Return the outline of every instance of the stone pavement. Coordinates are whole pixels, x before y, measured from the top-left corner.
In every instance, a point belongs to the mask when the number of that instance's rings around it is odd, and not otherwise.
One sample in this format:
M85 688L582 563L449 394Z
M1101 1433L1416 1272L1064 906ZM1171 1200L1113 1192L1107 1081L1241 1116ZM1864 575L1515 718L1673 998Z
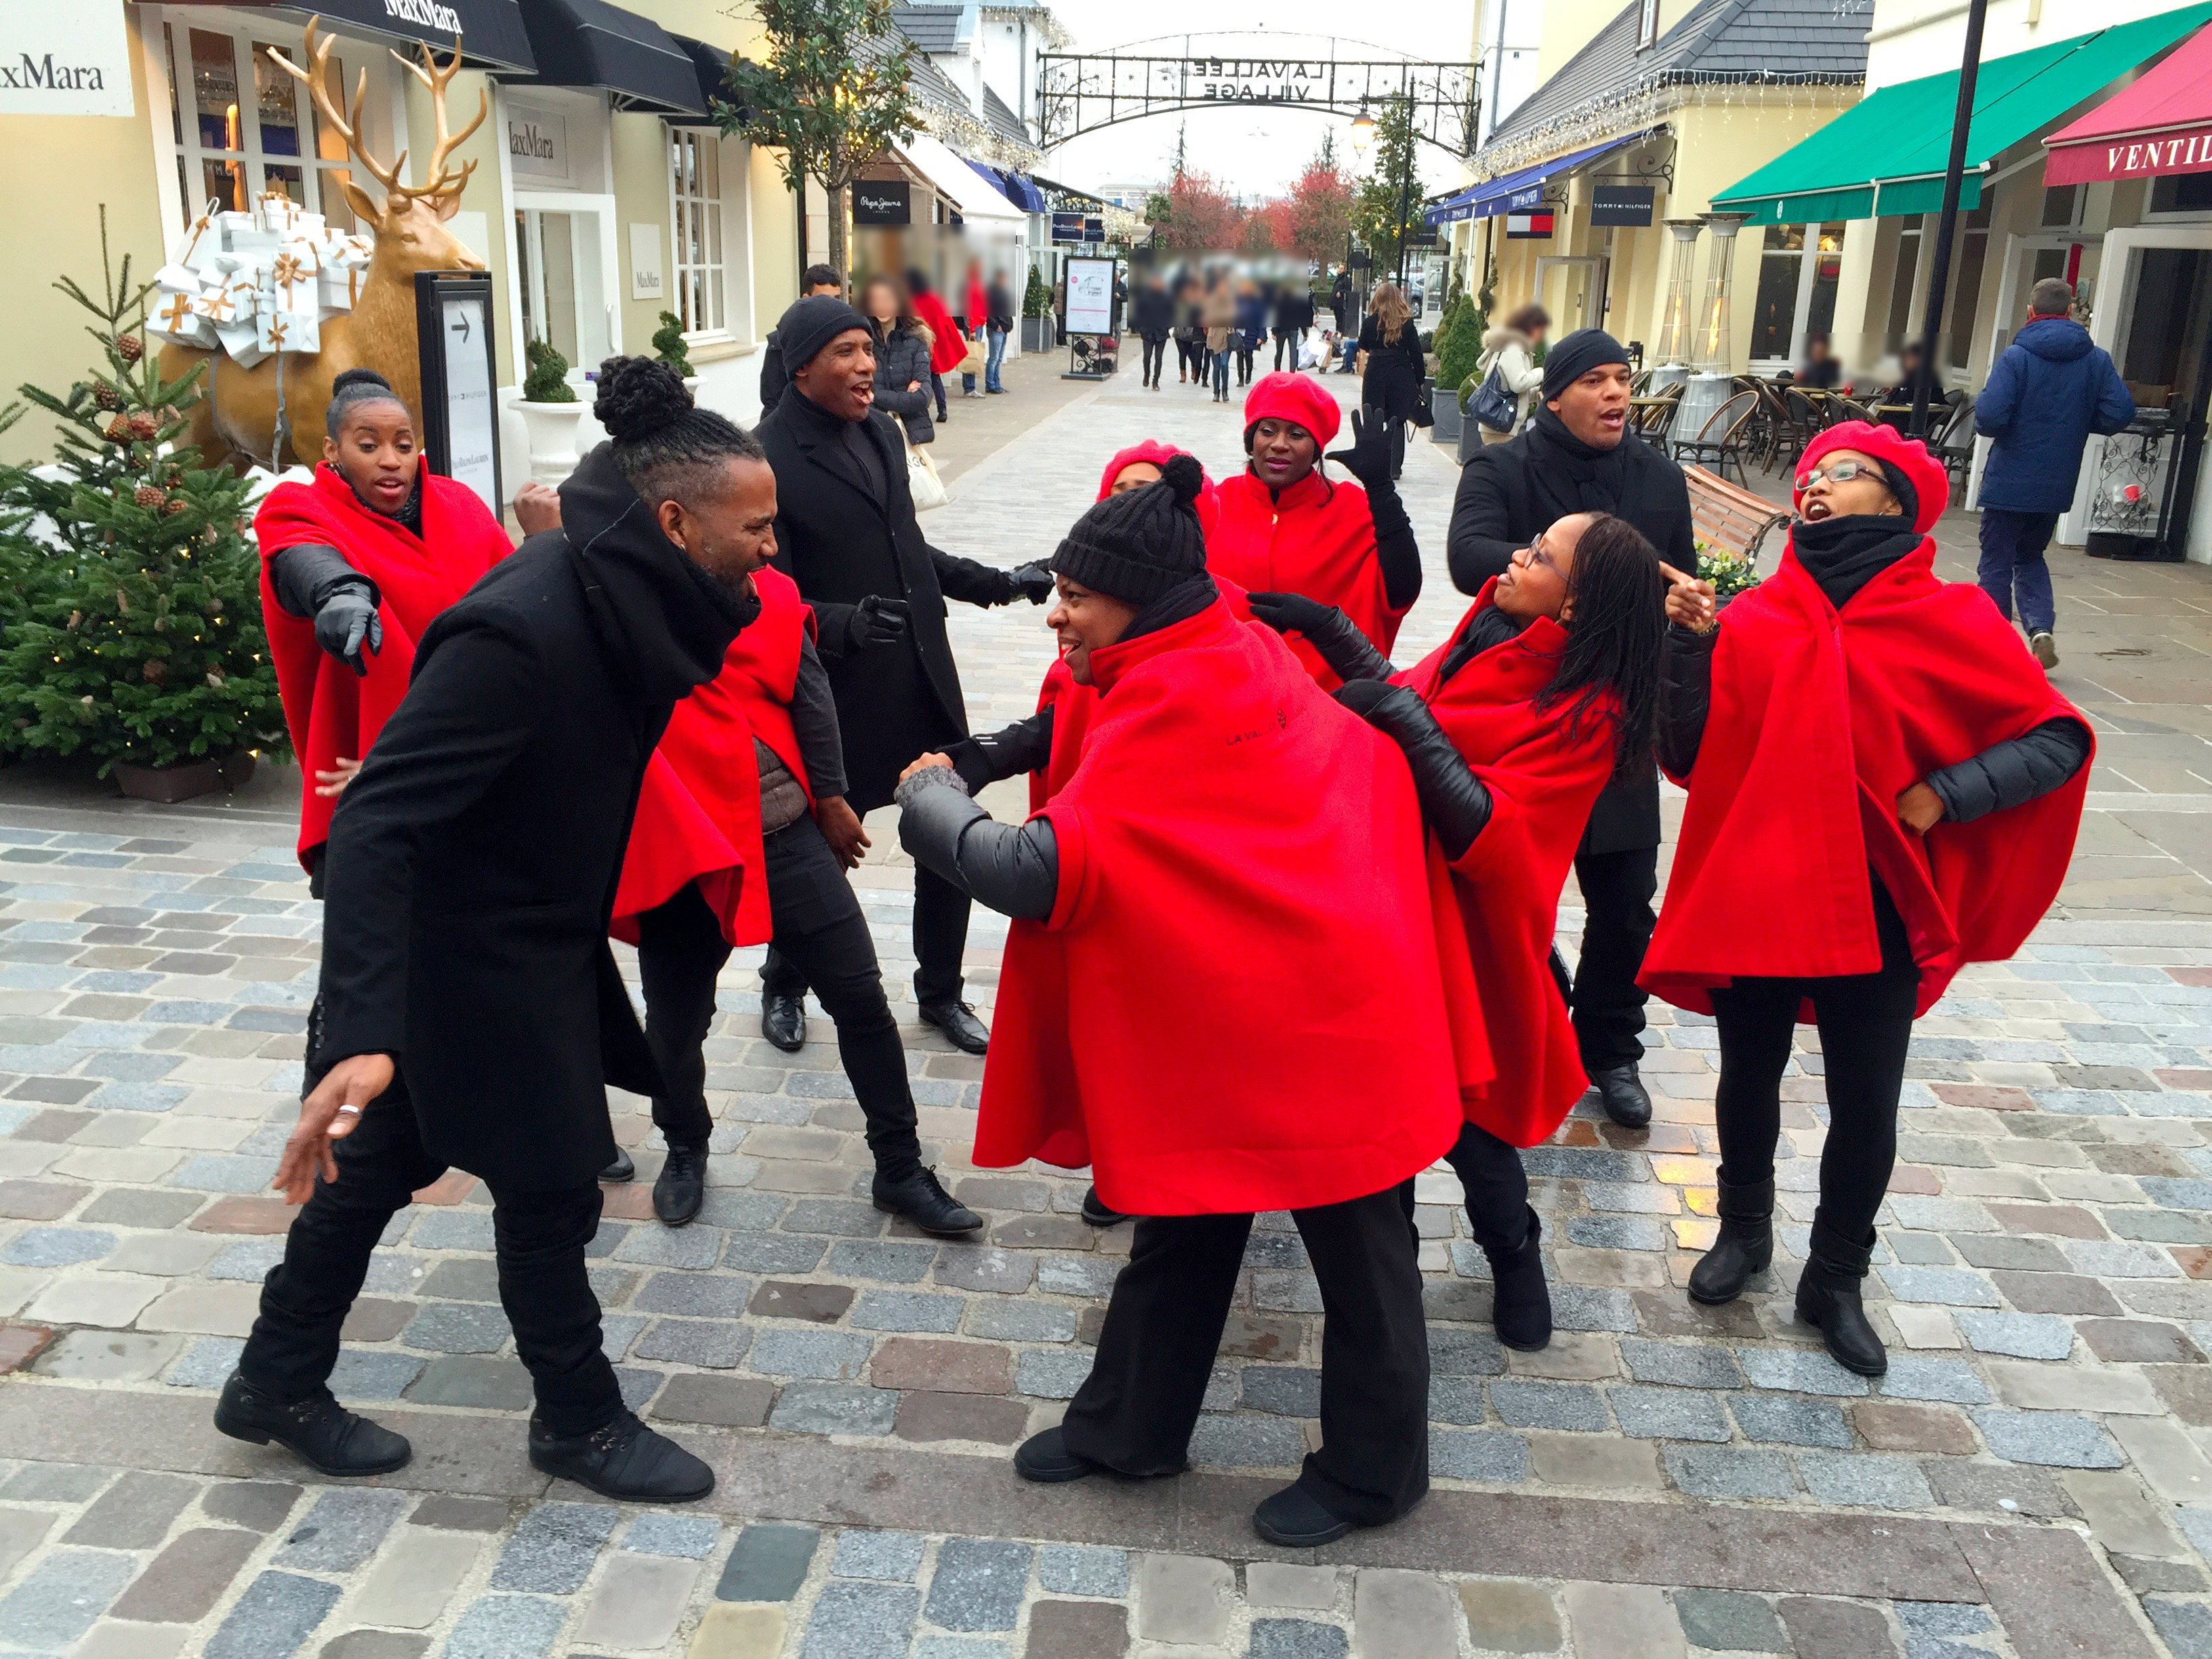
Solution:
M1262 1218L1185 1477L1034 1488L1012 1477L1007 1449L1056 1415L1081 1378L1127 1232L1080 1223L1081 1176L1039 1167L978 1173L965 1163L980 1065L911 1028L910 1060L932 1157L991 1226L975 1243L927 1242L868 1206L860 1126L822 1019L797 1057L757 1040L754 951L732 963L710 1056L717 1152L707 1214L681 1232L653 1223L647 1189L659 1158L641 1101L615 1102L641 1178L610 1194L593 1263L610 1351L637 1407L716 1464L719 1490L685 1510L627 1510L537 1475L521 1455L527 1389L496 1302L488 1206L469 1176L447 1176L393 1223L347 1331L338 1391L414 1439L415 1462L376 1483L323 1482L278 1452L216 1436L208 1417L288 1218L264 1187L291 1117L320 917L290 859L287 771L234 801L135 808L27 769L0 775L0 1651L121 1659L671 1654L714 1659L1430 1659L1499 1653L1945 1659L2212 1655L2212 1049L2210 575L2194 568L2104 566L2060 555L2062 684L2094 714L2100 746L2090 814L2063 902L2015 963L1972 969L1919 1029L1870 1309L1894 1356L1877 1385L1836 1369L1789 1310L1823 1134L1817 1036L1803 1030L1785 1103L1783 1249L1765 1284L1730 1309L1694 1309L1679 1288L1712 1213L1711 1025L1655 1006L1648 1063L1657 1119L1632 1134L1582 1109L1531 1160L1561 1330L1544 1354L1507 1353L1491 1337L1485 1269L1442 1170L1419 1181L1432 1352L1435 1494L1404 1522L1298 1556L1259 1544L1248 1510L1293 1470L1315 1432L1319 1300L1286 1218ZM1027 360L1009 373L1029 428L991 453L963 453L950 506L925 521L943 545L1006 565L1050 550L1114 447L1148 433L1188 441L1218 472L1236 461L1238 418L1193 390L1037 384L1057 363ZM954 608L954 637L979 725L1027 713L1051 648L1038 611ZM1398 652L1408 662L1457 617L1441 556L1454 469L1418 441L1405 485L1431 574ZM860 878L897 1000L908 1000L909 879L884 817ZM975 996L988 1005L1003 928L979 912L969 947ZM1966 574L1972 520L1944 526L1947 574Z

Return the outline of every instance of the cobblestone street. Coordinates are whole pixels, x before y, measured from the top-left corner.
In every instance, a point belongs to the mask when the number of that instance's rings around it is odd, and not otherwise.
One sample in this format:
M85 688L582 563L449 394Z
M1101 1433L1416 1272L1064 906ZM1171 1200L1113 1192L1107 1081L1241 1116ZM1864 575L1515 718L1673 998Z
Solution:
M716 1659L1464 1659L1499 1653L1626 1659L1790 1653L1801 1659L2209 1659L2212 1642L2212 570L2100 563L2057 552L2062 688L2094 717L2100 746L2088 812L2063 901L2014 963L1970 968L1918 1029L1868 1307L1893 1356L1878 1383L1838 1368L1791 1311L1824 1133L1817 1036L1803 1026L1785 1096L1778 1261L1740 1303L1701 1310L1680 1287L1713 1225L1712 1024L1653 1004L1644 1073L1658 1109L1649 1131L1620 1131L1587 1103L1529 1159L1560 1333L1543 1353L1507 1352L1491 1335L1486 1269L1443 1165L1417 1183L1433 1365L1433 1495L1405 1521L1298 1557L1260 1544L1249 1509L1292 1475L1316 1430L1320 1297L1286 1216L1261 1220L1185 1476L1148 1483L1022 1484L1008 1455L1076 1390L1131 1229L1085 1225L1080 1174L967 1164L981 1065L911 1023L910 876L885 813L860 877L907 1041L928 1158L989 1225L975 1243L926 1240L871 1207L860 1120L818 1007L805 1050L785 1056L757 1037L757 949L732 961L708 1058L717 1131L705 1214L678 1231L653 1220L648 1190L661 1154L640 1099L614 1099L640 1178L608 1192L593 1266L609 1351L635 1407L715 1465L718 1490L680 1510L622 1508L535 1473L523 1451L529 1389L497 1300L488 1200L455 1171L394 1221L347 1328L337 1393L414 1441L412 1464L374 1483L322 1482L284 1453L221 1437L209 1419L291 1213L266 1188L295 1100L321 919L292 857L289 770L236 798L148 809L24 771L0 776L0 1652L113 1659L686 1655ZM1009 398L955 404L939 449L953 499L922 525L943 547L1006 566L1050 552L1116 447L1150 434L1188 445L1217 475L1239 464L1239 416L1194 387L1065 386L1050 355L1009 366ZM1040 610L953 607L952 635L978 728L1028 714L1053 647ZM1403 483L1430 573L1396 656L1410 665L1460 616L1443 556L1455 466L1418 434ZM969 940L970 994L988 1018L1004 924L979 908ZM1940 530L1945 575L1971 579L1973 520L1954 512ZM1582 916L1571 888L1559 942L1571 959ZM1001 817L1022 810L1018 784L986 793Z

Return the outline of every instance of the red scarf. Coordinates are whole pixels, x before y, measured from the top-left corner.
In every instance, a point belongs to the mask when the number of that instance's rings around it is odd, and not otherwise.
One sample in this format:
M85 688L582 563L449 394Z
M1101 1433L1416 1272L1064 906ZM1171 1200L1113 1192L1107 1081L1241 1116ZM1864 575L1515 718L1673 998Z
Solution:
M416 643L438 614L464 594L489 568L513 550L507 533L471 488L422 469L420 475L421 534L362 503L340 474L325 463L316 467L312 483L284 483L271 489L257 511L254 528L263 557L261 582L264 623L290 736L304 774L297 849L304 868L326 836L336 799L315 794L316 772L333 769L340 757L362 760L408 688ZM377 586L384 640L362 678L316 645L313 619L293 617L277 602L268 562L288 548L311 544L330 546Z
M1070 1168L1092 1163L1104 1202L1143 1215L1235 1212L1322 1205L1375 1193L1427 1167L1456 1137L1461 1082L1486 1077L1489 1056L1472 1018L1468 965L1440 856L1424 836L1408 775L1397 749L1316 688L1278 639L1217 604L1182 623L1092 653L1102 699L1075 774L1045 809L1057 837L1060 896L1049 919L1011 926L974 1153L977 1165L1006 1168L1033 1157Z
M1357 484L1325 480L1318 469L1284 489L1277 501L1249 469L1215 485L1218 520L1207 538L1208 568L1250 591L1292 592L1342 609L1380 652L1389 654L1407 611L1389 605L1367 495ZM1289 641L1295 653L1324 690L1342 684L1303 638Z
M930 352L931 368L940 376L957 368L966 355L967 343L942 301L934 292L913 295L914 313L928 326L933 337Z
M812 798L789 711L801 656L802 633L811 634L814 618L792 579L771 567L754 573L762 614L734 638L720 675L678 703L646 775L626 853L610 930L615 937L635 944L638 916L664 902L688 882L696 880L732 945L764 943L773 933L766 879L745 878L763 869L759 769L753 741L765 742Z
M1871 580L1838 614L1790 551L1775 576L1729 605L1714 651L1710 707L1666 897L1640 975L1645 988L1680 1006L1711 1012L1710 990L1738 976L1819 977L1874 973L1881 963L1868 872L1870 866L1897 904L1921 972L1917 1013L1931 1007L1963 963L2010 957L2054 900L2065 873L2084 803L2089 766L2041 799L1965 823L1937 823L1923 837L1904 828L1894 802L1910 785L2057 716L2079 718L1978 588L1941 582L1932 574L1933 542L1929 542Z
M1516 1146L1533 1146L1550 1137L1588 1085L1567 1008L1549 965L1559 896L1591 808L1613 769L1614 746L1610 697L1600 699L1571 732L1561 708L1539 708L1535 700L1556 674L1567 634L1550 618L1537 618L1516 638L1480 653L1440 685L1437 678L1452 641L1397 678L1423 696L1459 752L1492 793L1492 816L1464 854L1451 866L1485 1028L1498 1036L1492 1049L1498 1076L1486 1090L1463 1101L1468 1119ZM1454 641L1492 599L1492 578L1453 634Z

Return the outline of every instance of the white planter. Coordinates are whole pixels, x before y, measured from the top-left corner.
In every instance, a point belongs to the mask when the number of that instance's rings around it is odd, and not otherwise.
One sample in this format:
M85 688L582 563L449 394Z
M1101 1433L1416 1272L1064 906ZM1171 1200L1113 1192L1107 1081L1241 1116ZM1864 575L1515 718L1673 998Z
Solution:
M696 404L699 389L702 384L702 378L696 375L684 377L683 382L687 391L691 393Z
M521 415L527 428L531 476L535 482L556 487L573 472L579 460L575 447L575 431L586 407L582 402L544 403L517 398L512 406Z

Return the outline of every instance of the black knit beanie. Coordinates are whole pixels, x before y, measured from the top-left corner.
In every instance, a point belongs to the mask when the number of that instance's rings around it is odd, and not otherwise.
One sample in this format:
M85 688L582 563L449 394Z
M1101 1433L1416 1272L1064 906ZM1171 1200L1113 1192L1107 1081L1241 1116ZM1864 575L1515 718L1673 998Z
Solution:
M795 375L839 334L856 330L868 333L872 343L873 333L869 321L842 299L829 295L802 298L786 310L776 326L777 342L787 372Z
M1541 394L1546 403L1560 396L1566 388L1591 369L1614 363L1627 365L1629 358L1620 343L1601 328L1590 327L1574 331L1554 343L1547 352L1543 367Z
M1099 501L1076 522L1049 562L1052 570L1098 592L1142 606L1206 572L1206 545L1194 504L1205 482L1200 463L1188 454L1176 454L1166 462L1158 482Z

